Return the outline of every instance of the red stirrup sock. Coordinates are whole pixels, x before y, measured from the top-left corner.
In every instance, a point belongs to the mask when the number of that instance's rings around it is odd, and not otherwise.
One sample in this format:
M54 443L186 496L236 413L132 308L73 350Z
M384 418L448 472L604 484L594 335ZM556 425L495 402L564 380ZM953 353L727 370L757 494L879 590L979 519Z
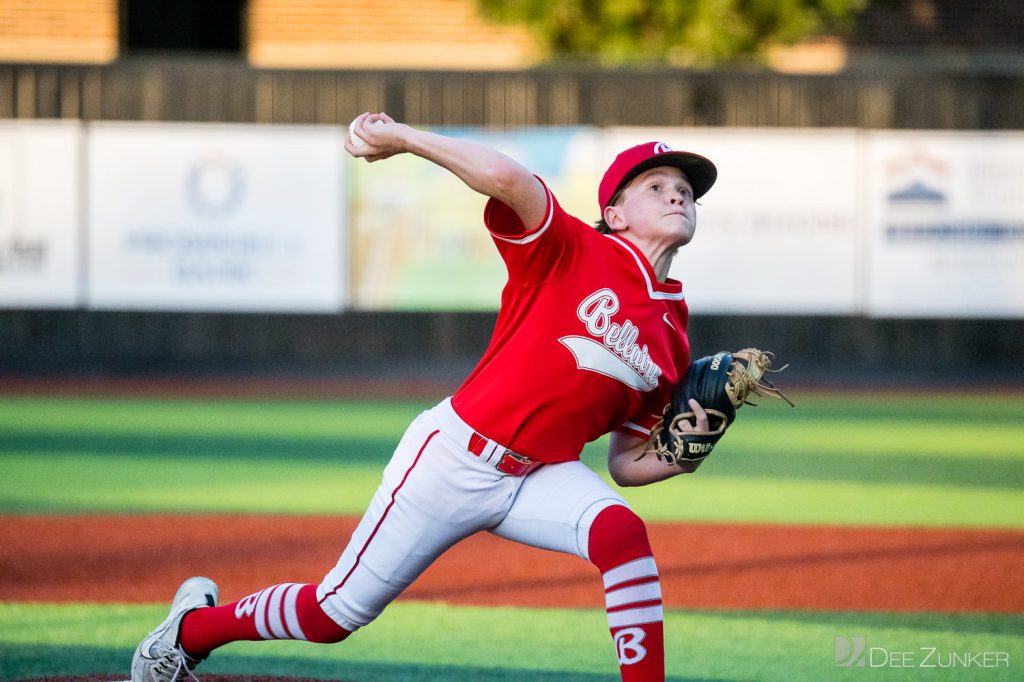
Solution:
M613 505L601 511L592 524L589 539L589 555L591 562L602 572L609 625L619 663L622 680L632 682L661 682L665 679L662 595L658 573L643 521L624 505Z
M185 652L194 657L203 658L216 648L233 641L283 639L303 640L320 643L333 643L343 641L350 633L323 612L316 599L316 585L291 583L272 586L225 606L198 609L186 615L181 626L180 643Z

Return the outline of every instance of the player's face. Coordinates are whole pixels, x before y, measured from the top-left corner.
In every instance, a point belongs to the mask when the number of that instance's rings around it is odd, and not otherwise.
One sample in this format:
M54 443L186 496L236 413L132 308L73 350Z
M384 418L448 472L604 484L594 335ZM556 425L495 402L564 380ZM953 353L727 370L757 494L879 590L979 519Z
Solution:
M621 216L628 231L634 238L674 248L687 244L693 237L696 223L695 206L692 186L680 169L668 166L654 168L640 174L625 188L620 206Z

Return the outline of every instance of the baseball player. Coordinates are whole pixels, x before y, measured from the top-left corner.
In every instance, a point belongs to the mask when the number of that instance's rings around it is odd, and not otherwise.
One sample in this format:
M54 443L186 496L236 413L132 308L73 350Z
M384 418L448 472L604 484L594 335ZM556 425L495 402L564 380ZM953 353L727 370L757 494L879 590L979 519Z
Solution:
M584 444L609 433L608 469L620 486L647 485L693 469L684 463L667 465L648 453L651 430L689 364L688 313L681 283L666 277L677 249L690 241L695 231L695 203L716 181L716 167L703 157L653 141L622 151L605 171L598 193L600 220L596 229L566 213L543 181L509 157L477 143L449 138L398 123L382 112L358 117L345 147L350 154L373 162L409 152L451 171L470 188L488 197L483 220L509 272L493 337L481 360L454 395L416 417L400 441L366 512L337 563L318 584L275 584L233 603L217 607L218 588L209 578L190 577L175 595L169 616L137 647L131 668L135 682L184 678L215 649L232 641L286 639L335 644L371 622L446 549L480 530L532 546L576 555L596 566L603 586L609 627L623 680L664 680L662 597L658 571L644 524L616 491L578 459ZM693 430L708 431L706 412L693 400ZM546 578L538 565L537 581Z

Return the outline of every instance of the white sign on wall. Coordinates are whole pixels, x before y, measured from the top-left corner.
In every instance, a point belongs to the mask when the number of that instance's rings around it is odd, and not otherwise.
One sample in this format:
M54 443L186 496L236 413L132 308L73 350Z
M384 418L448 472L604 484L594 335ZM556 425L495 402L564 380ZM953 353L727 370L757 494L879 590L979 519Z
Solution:
M89 197L88 302L92 308L117 309L262 311L336 311L344 301L345 221L342 205L344 187L341 132L333 127L110 123L90 126L88 140Z
M1017 133L872 132L866 135L865 173L869 211L868 312L874 316L955 317L1019 317L1024 315L1024 135Z
M851 314L860 307L858 262L861 246L859 235L857 135L854 130L655 129L612 129L606 139L606 164L621 150L646 141L661 140L677 151L692 151L711 159L718 169L718 180L697 208L697 228L693 241L678 251L669 276L681 281L692 313L762 314Z
M0 306L22 308L74 307L79 303L80 269L80 190L81 126L76 122L50 121L0 122Z

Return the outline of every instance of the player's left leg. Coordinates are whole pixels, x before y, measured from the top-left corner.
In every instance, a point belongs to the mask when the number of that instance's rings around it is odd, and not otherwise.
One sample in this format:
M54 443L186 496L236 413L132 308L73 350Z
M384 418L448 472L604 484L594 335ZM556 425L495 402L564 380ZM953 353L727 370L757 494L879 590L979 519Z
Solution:
M183 649L196 658L205 657L214 649L234 641L255 641L277 639L291 639L328 644L343 641L350 633L325 614L316 599L317 584L285 583L268 587L235 602L220 607L198 610L191 614L181 632L180 643Z
M592 562L602 574L608 622L623 680L647 682L664 679L664 642L661 591L658 572L643 521L627 506L625 500L580 461L542 467L527 476L507 516L492 532L500 536L533 546L577 555Z
M132 659L132 679L137 682L161 682L181 679L216 648L232 641L279 639L295 639L321 643L334 643L345 639L350 633L330 619L317 603L315 584L288 584L275 585L238 601L222 606L217 606L218 588L213 581L203 577L193 577L183 583L175 596L168 617L140 643Z
M457 441L451 433L453 413L447 402L423 413L411 424L382 475L381 483L337 564L319 585L287 584L274 585L226 606L216 607L216 585L204 578L201 586L214 595L211 600L193 589L184 601L176 599L170 616L139 645L133 665L133 680L151 682L177 679L178 672L190 669L217 647L238 640L295 639L323 643L339 642L355 630L368 624L439 555L460 539L499 522L523 479L509 478L465 449L465 439Z

